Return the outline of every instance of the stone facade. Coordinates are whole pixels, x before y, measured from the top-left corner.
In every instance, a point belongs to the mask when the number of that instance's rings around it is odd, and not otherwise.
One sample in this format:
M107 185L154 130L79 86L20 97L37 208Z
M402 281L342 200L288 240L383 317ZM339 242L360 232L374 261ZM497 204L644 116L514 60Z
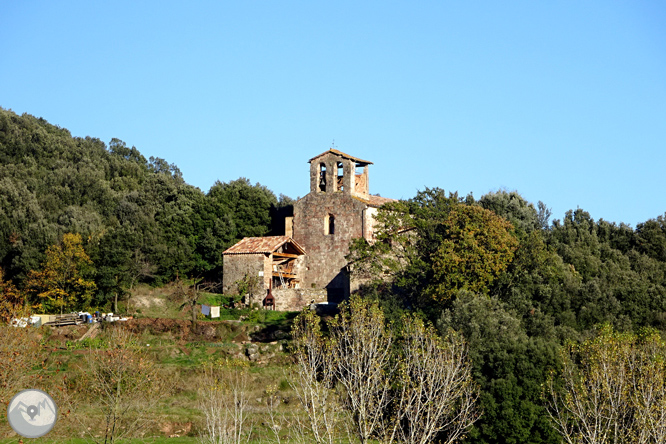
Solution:
M327 301L327 293L325 289L314 289L310 288L294 289L284 289L280 288L272 290L272 293L275 299L275 310L284 311L297 311L301 309L314 301L314 303L321 303Z
M254 285L250 285L250 292L246 298L246 304L263 303L270 290L281 287L289 289L301 288L304 265L304 249L290 237L284 236L268 236L266 237L253 237L245 238L228 249L224 253L223 293L227 294L239 294L238 282L249 279L254 281Z
M270 285L271 269L271 261L269 255L259 253L259 254L224 255L224 262L223 289L224 294L239 294L237 283L247 277L256 277L258 283L255 287L253 292L248 296L253 299L262 298L266 296L266 289Z
M373 238L374 224L374 215L381 204L391 200L369 195L368 167L371 163L332 149L310 160L310 192L294 204L293 219L285 220L285 229L306 250L303 286L307 288L323 288L327 290L329 302L340 302L349 296L354 287L346 270L347 262L345 258L349 251L349 245L352 239L363 237L371 242Z
M276 310L299 310L312 301L338 303L346 299L359 284L350 281L346 258L351 240L364 237L370 243L374 238L375 216L380 205L394 200L371 195L369 191L369 175L368 166L373 163L346 154L334 149L330 150L310 159L310 192L293 205L293 215L284 216L285 236L271 236L259 238L246 238L224 252L224 292L230 294L237 292L236 283L247 276L260 277L258 289L247 298L248 303L264 303L272 299L266 298L270 291ZM286 286L284 280L285 276L288 281Z
M294 205L294 225L293 236L306 250L304 282L304 287L327 288L330 302L339 302L349 296L349 278L345 270L347 263L345 257L349 251L349 244L352 239L362 237L363 233L363 223L362 214L366 205L347 194L337 192L331 195L324 193L311 193L300 200ZM333 233L325 225L330 224L333 217Z

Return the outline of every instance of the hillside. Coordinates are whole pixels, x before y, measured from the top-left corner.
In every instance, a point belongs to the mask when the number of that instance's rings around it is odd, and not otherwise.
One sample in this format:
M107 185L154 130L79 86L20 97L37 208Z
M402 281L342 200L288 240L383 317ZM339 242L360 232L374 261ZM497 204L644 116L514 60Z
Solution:
M245 179L224 183L217 182L207 193L185 183L177 167L160 158L145 159L138 150L115 138L107 146L100 139L72 137L69 131L29 115L20 116L0 108L0 266L4 271L4 278L23 288L30 271L41 269L48 247L60 244L65 233L79 233L92 266L85 270L85 277L96 283L92 306L103 306L118 293L121 297L138 281L158 284L171 281L177 276L204 276L213 280L219 280L222 266L222 251L244 236L254 236L266 234L271 228L270 210L278 204L273 192L258 184L252 185Z
M360 294L367 299L378 300L397 335L406 316L416 314L446 337L453 329L467 340L474 382L481 388L478 402L483 414L463 442L480 444L561 442L545 408L544 386L552 375L559 375L565 363L566 344L581 343L607 330L661 338L666 331L666 219L662 215L633 227L592 218L584 209L570 210L563 218L550 221L550 210L540 201L535 207L516 192L501 191L476 198L434 188L419 192L413 199L391 203L378 211L376 241L354 240L349 257L351 275L365 279ZM152 354L155 365L172 372L171 364L186 363L185 378L173 376L182 396L172 414L196 423L193 371L210 356L248 359L251 372L268 365L276 382L289 357L270 349L276 360L263 363L249 360L247 348L278 341L284 346L293 315L258 310L230 311L233 322L190 322L192 302L169 286L191 284L195 277L218 281L222 270L222 251L242 237L267 235L279 203L272 191L243 179L215 185L206 193L185 183L177 167L162 159L145 159L138 150L115 138L108 146L94 138L73 138L68 131L36 118L0 109L0 294L0 315L24 306L24 300L45 310L111 307L117 297L121 308L141 317L125 326L145 342L160 341L161 350ZM69 339L55 335L52 340L66 345ZM48 363L54 372L59 364Z

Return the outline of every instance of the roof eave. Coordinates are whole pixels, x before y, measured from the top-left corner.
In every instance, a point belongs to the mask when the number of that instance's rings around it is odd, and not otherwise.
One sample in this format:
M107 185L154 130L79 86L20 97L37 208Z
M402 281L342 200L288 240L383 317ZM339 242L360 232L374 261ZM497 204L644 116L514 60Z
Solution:
M310 159L308 162L309 163L327 154L334 154L339 156L356 162L362 164L367 165L374 164L372 162L355 157L335 149L332 148Z

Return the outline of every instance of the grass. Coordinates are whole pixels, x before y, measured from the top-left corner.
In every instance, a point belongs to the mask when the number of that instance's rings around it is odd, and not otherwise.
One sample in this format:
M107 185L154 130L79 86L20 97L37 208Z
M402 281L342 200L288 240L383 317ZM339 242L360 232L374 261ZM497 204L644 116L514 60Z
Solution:
M136 443L142 443L140 442L159 444L187 444L200 442L197 437L185 436L183 437L175 437L171 438L165 437L153 437L142 439L132 439L131 442ZM30 443L39 444L53 444L57 443L68 444L89 444L91 440L84 438L54 438L48 434L41 438L29 439L25 438L22 442L26 442L29 440ZM15 444L19 442L19 436L12 438L0 439L0 444ZM128 441L120 441L123 442L130 442Z
M298 313L245 309L220 308L221 318L201 321L198 330L204 331L184 339L181 329L191 324L179 321L173 322L173 329L156 334L148 327L138 333L138 343L150 359L154 360L163 371L164 377L174 380L175 390L159 402L149 399L151 410L147 413L155 423L148 432L151 438L132 442L198 443L197 436L204 427L204 416L199 409L200 369L208 362L219 359L246 357L249 345L258 349L260 363L250 362L250 382L247 390L250 401L249 411L252 421L256 423L250 443L268 442L271 433L265 425L266 391L267 387L276 387L281 398L280 412L288 416L299 414L300 410L286 375L289 368L289 358L284 350L292 322ZM83 334L80 329L65 327L57 329L43 328L41 344L47 352L46 370L38 370L38 376L46 378L61 378L65 373L70 380L75 380L85 362L88 350L101 347L105 342L105 330L113 326L104 324L98 337L81 341L76 340ZM171 287L155 288L140 286L132 297L132 304L141 303L139 317L153 317L189 320L192 312L179 310L179 303ZM92 441L76 437L82 433L80 424L72 419L76 414L95 419L99 413L86 405L81 405L67 417L62 417L53 431L43 438L29 440L35 443L51 443L58 442L76 444ZM175 431L184 424L192 425L188 436L168 438L163 424L173 424ZM0 443L17 443L19 437L5 438L11 432L4 416L0 417ZM210 303L231 304L231 299L221 299L219 295L205 294L201 300ZM85 395L79 394L81 401L85 403Z
M161 444L190 444L202 442L198 437L191 436L171 437L151 437L143 439L133 439L130 441L120 441L123 442ZM41 444L52 444L56 443L69 444L88 444L92 441L81 438L66 438L54 439L48 435L42 438L32 439L31 438L30 443ZM273 441L269 441L265 438L263 439L251 439L247 444L265 444ZM18 437L10 439L0 439L0 444L15 444L19 442ZM284 440L281 442L290 442Z

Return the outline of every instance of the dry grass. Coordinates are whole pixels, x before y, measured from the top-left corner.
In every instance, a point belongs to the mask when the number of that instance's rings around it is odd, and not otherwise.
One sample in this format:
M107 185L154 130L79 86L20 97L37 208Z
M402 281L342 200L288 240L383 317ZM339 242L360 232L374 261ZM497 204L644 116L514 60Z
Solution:
M150 437L149 442L194 443L204 427L203 416L199 408L199 391L201 387L201 368L207 362L226 358L249 359L249 355L254 355L250 364L250 377L248 389L250 421L253 425L252 443L269 442L272 434L266 421L268 400L267 388L275 388L276 410L281 418L289 418L300 414L300 408L285 376L290 367L290 358L285 349L293 315L272 313L267 317L262 313L255 313L244 321L202 321L192 326L190 309L180 310L175 285L158 288L143 285L136 288L130 300L130 315L135 309L139 317L126 323L102 324L102 332L95 340L76 342L88 330L89 326L75 326L55 328L40 327L42 352L48 356L45 369L35 369L35 375L61 382L64 375L72 388L79 377L90 347L95 347L112 328L129 329L138 339L148 357L157 363L162 377L172 382L173 390L164 398L158 401L146 399L151 405L145 414L150 421L145 437ZM84 392L68 393L69 401L61 397L59 421L47 437L31 442L83 442L89 426L94 435L96 424L100 423L100 415L87 400L88 394ZM13 435L4 415L0 415L0 442L18 442L18 436ZM290 432L286 425L281 434L286 437ZM119 308L123 310L127 305L124 300Z

